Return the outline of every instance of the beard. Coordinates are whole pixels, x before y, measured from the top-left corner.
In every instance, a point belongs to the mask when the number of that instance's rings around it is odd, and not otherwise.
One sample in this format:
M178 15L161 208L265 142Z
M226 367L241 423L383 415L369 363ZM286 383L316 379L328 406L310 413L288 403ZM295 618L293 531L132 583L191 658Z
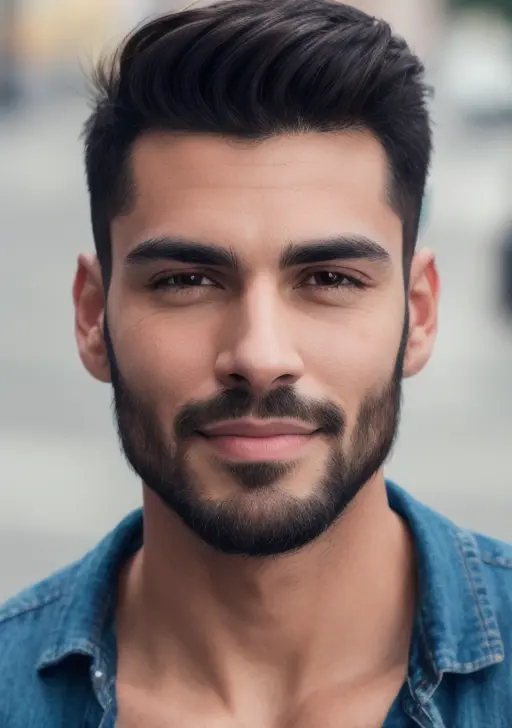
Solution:
M346 416L343 410L329 402L304 399L290 386L275 388L258 400L247 387L227 389L208 401L195 401L185 406L175 417L173 436L168 436L158 419L155 405L136 394L121 377L106 320L104 335L109 358L114 397L113 404L121 446L128 463L145 484L200 538L217 551L253 557L275 556L296 551L311 543L337 522L347 507L388 458L396 438L401 408L401 386L408 325L407 317L392 377L380 391L367 396L360 406L356 422L350 437L346 438ZM187 440L208 425L227 419L231 420L251 415L260 418L293 418L312 425L332 442L324 473L319 474L308 497L299 497L284 492L279 486L281 480L301 466L294 461L232 463L216 460L219 473L240 485L239 493L221 500L214 500L202 495L203 485L187 455Z

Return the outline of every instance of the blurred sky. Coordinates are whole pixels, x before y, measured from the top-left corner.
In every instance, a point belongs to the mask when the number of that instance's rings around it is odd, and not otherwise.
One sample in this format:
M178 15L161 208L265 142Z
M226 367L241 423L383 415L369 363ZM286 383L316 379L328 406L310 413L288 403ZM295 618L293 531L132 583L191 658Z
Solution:
M170 7L171 3L128 0L24 0L17 4L10 45L16 54L18 100L0 108L0 227L2 231L0 389L0 598L80 555L141 500L139 486L120 455L111 418L109 388L91 381L79 363L73 338L70 288L78 251L93 249L78 136L86 114L81 71L104 45L110 46L146 14ZM388 17L425 59L437 93L433 106L436 152L430 183L431 205L421 244L435 248L442 278L441 325L436 353L426 372L405 385L405 408L399 442L388 473L420 498L464 524L510 540L512 532L511 440L512 432L512 322L504 314L500 302L503 234L512 221L512 39L510 27L499 19L481 15L454 18L439 0L360 1L360 6ZM6 0L0 0L0 11L7 12Z

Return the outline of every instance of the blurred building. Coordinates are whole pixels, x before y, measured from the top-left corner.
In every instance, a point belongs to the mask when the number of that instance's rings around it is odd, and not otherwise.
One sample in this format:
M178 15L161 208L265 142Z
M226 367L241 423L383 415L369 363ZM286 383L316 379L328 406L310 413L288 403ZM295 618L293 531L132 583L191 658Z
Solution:
M7 106L12 104L18 95L18 80L17 75L18 69L17 60L16 37L16 13L15 0L0 0L0 108Z

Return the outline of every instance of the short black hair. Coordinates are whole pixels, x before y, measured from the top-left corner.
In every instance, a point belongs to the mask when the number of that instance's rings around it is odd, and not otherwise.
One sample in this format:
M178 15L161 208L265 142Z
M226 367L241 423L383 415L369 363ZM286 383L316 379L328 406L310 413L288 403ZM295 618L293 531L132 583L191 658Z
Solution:
M140 135L152 130L215 134L259 141L280 133L364 128L374 134L386 151L390 173L390 202L403 222L404 270L408 268L414 252L431 155L432 143L428 104L429 89L424 80L424 67L402 38L394 35L389 25L353 7L333 0L222 0L205 7L194 7L152 19L129 35L113 56L99 63L93 75L94 107L84 129L86 170L94 240L105 282L110 280L112 262L110 230L112 219L128 210L133 201L130 160L133 143Z

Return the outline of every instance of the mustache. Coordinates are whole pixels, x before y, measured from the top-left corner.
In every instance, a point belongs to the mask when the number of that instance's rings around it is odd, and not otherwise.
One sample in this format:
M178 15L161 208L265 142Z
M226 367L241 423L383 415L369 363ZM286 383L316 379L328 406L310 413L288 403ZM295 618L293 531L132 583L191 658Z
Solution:
M233 388L222 391L214 398L207 401L198 401L187 404L174 419L174 428L177 439L184 439L207 426L223 421L253 416L259 419L289 418L297 419L325 432L330 435L341 435L344 431L346 419L344 412L338 407L328 401L320 401L299 397L292 386L287 385L271 390L261 398L256 398L248 388Z

